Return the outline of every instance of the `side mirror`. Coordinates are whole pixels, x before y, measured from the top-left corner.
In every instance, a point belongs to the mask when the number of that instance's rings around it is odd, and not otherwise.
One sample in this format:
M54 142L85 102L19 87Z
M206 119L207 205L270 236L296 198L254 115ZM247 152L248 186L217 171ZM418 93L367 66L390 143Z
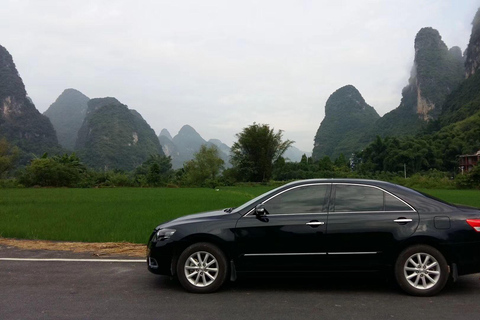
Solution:
M258 217L265 217L268 213L268 212L265 207L264 204L258 204L255 208L255 215Z

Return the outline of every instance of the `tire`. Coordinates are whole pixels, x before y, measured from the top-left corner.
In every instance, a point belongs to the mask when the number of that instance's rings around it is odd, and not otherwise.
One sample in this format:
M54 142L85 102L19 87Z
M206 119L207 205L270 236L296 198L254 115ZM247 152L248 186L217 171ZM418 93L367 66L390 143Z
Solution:
M411 295L420 296L432 296L439 293L445 286L449 278L449 267L446 260L440 251L428 245L414 245L406 249L399 255L395 264L395 277L398 284L402 290Z
M203 242L204 243L196 243L186 248L179 257L177 265L177 275L179 281L186 291L196 293L212 293L219 289L225 281L227 274L227 261L222 251L216 246L212 244Z

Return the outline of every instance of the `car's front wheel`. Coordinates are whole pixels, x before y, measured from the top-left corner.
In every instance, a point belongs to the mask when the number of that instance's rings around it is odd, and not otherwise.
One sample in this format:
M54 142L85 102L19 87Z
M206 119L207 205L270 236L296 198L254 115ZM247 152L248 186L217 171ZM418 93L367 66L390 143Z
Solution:
M227 263L224 253L216 246L209 243L195 243L184 250L179 257L177 265L177 273L179 281L184 288L188 291L196 293L210 293L219 289L226 279L227 273Z
M431 296L437 294L443 289L447 282L449 277L449 268L446 260L440 251L428 245L415 245L404 250L399 256L395 265L395 276L398 284L404 291L412 295L421 296Z

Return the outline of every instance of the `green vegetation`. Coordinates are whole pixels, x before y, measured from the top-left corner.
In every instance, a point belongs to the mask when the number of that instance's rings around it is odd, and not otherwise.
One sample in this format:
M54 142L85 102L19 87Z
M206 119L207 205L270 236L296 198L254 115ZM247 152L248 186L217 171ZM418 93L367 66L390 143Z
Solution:
M170 182L173 175L172 164L172 159L169 157L158 155L151 155L143 164L135 169L134 174L136 184L140 186L148 186L152 187L165 186Z
M332 94L327 101L325 107L325 117L320 126L315 136L315 142L312 157L317 160L326 155L330 157L337 157L342 153L350 153L361 148L369 142L359 141L362 135L376 120L380 118L374 108L368 105L355 87L350 84L339 89Z
M448 202L460 205L464 205L473 207L480 208L480 190L455 190L433 189L429 189L419 188L415 190L417 190Z
M65 189L3 189L0 199L0 236L10 238L37 239L92 242L121 241L145 243L154 227L163 222L188 214L237 206L273 188L272 186L257 186L255 187L228 187L217 190L202 188L195 189L143 188ZM420 190L436 197L459 204L480 207L480 190L427 190Z
M82 175L86 172L86 168L79 160L75 154L70 155L56 156L49 158L45 153L41 158L37 158L31 161L31 163L22 173L19 179L20 183L28 187L32 186L55 187L73 187L78 185L82 179Z
M159 142L158 138L153 130L145 121L138 112L131 110L114 98L102 98L100 99L91 99L88 103L88 111L84 122L78 133L78 138L76 144L78 155L86 165L92 168L103 170L114 169L130 171L143 163L150 155L155 154L164 155Z
M480 7L477 11L475 16L472 22L472 30L470 40L467 48L465 54L466 58L465 65L465 69L467 77L471 76L478 68L480 60L480 54L479 56L478 51L480 44Z
M464 71L462 54L460 48L455 47L448 49L437 30L430 28L422 28L417 34L415 41L415 65L412 70L408 85L402 91L402 98L399 107L386 114L380 119L375 124L361 139L366 144L374 140L376 136L385 137L389 136L399 138L419 134L425 129L427 123L417 111L419 91L423 100L436 107L425 115L431 119L436 119L445 107L441 108L450 93L461 84L464 78Z
M419 173L436 170L448 173L452 176L458 172L458 155L465 154L472 154L480 149L480 111L466 119L449 125L434 133L402 138L388 137L383 140L379 137L361 152L357 153L356 157L360 162L357 168L361 174L366 174L378 171L391 172L398 172L403 170L403 165L406 164L409 175Z
M290 140L282 141L282 131L280 130L276 133L266 124L258 124L254 123L237 134L238 141L234 143L231 149L233 169L234 174L239 181L252 181L257 182L268 181L271 179L273 170L273 163L284 154L287 149L294 143Z
M438 31L430 27L422 28L417 34L415 41L415 48L416 52L415 57L417 86L417 90L421 90L421 96L436 106L429 114L432 118L437 118L447 95L451 93L464 79L464 62L460 48L456 47L449 50L442 40Z
M465 80L452 94L448 96L442 109L442 113L439 118L438 121L431 125L439 127L447 126L456 122L464 120L480 111L480 91L477 89L480 88L480 73L476 73L476 74Z
M3 105L0 109L0 138L5 137L10 144L19 147L19 162L24 165L32 158L32 154L40 155L46 152L55 153L61 151L57 141L56 135L52 125L47 117L41 115L27 96L25 88L13 61L12 57L4 47L0 45L0 101Z
M162 222L184 215L199 212L237 206L272 188L270 187L237 187L235 188L223 188L218 191L212 189L126 188L81 189L2 189L0 199L0 236L5 237L29 239L65 240L94 242L115 241L123 241L145 243L154 227Z
M207 145L202 145L197 153L193 154L195 158L185 163L184 168L185 173L182 178L185 183L190 186L203 186L214 187L219 184L218 179L225 163L220 157L218 148L214 145L207 147Z
M5 138L0 138L0 180L4 174L13 168L14 164L15 161L18 155L18 148L9 144Z

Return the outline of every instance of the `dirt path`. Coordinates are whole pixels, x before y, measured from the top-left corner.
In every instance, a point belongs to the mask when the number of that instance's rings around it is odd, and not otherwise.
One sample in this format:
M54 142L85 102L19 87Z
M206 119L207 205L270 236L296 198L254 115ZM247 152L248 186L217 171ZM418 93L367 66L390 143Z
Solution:
M146 257L146 245L122 242L118 243L114 242L100 243L66 242L38 240L25 240L5 238L0 238L0 245L15 247L20 249L35 250L69 251L72 252L91 253L96 256L118 256L141 257Z

